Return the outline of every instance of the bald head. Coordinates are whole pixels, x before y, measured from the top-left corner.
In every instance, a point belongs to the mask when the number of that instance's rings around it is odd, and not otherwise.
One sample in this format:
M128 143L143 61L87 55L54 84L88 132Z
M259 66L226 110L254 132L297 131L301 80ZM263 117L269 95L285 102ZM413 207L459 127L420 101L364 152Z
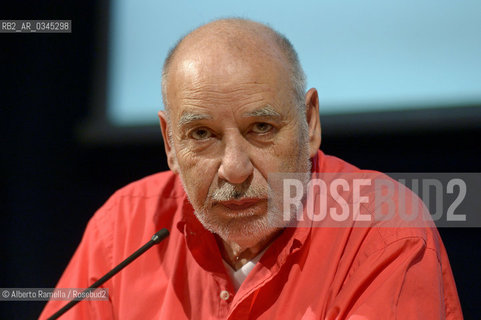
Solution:
M299 107L303 106L305 90L305 76L298 59L297 54L288 39L276 31L262 24L253 21L242 19L224 19L211 22L196 29L178 41L169 53L164 64L162 76L162 92L164 104L167 111L172 107L169 100L169 82L176 78L176 74L179 69L195 71L199 74L218 72L225 72L229 79L229 71L240 70L234 64L244 63L244 69L246 65L252 68L263 68L267 60L279 70L280 77L288 80L291 91L292 103ZM203 67L210 68L207 70L198 70Z

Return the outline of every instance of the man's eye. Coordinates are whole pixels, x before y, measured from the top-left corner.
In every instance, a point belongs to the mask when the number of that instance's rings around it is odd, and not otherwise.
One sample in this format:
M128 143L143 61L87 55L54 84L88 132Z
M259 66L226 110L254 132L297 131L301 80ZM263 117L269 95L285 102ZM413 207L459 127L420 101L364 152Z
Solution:
M268 132L272 129L272 125L271 125L267 123L264 123L260 122L262 123L257 123L252 127L252 131L255 133L264 133Z
M211 137L212 135L212 133L208 130L204 128L198 128L200 129L196 129L191 132L191 137L196 140L203 140Z

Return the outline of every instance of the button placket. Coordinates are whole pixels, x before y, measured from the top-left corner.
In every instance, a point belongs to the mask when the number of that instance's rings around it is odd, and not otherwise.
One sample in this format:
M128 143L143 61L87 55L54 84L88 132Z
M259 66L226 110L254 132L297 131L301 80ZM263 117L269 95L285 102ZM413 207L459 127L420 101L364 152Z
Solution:
M230 293L226 290L222 290L219 295L221 299L225 301L229 300L230 296Z

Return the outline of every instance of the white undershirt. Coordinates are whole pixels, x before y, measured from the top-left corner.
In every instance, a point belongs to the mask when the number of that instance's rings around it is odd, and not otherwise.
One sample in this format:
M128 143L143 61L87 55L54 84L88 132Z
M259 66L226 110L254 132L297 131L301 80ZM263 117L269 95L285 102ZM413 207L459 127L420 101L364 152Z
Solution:
M256 264L259 261L263 254L266 250L264 248L264 250L251 260L249 261L236 271L223 259L222 260L226 268L227 272L231 279L233 283L235 290L237 291L240 287L244 280L245 280Z

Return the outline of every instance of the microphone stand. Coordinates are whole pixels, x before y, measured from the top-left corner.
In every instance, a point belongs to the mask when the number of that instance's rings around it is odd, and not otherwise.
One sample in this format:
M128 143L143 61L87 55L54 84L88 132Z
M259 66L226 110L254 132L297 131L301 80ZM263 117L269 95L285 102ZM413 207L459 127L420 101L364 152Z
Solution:
M72 300L54 314L47 319L52 320L57 319L66 312L74 306L79 302L83 300L88 294L96 289L137 258L153 246L161 242L165 238L169 235L169 231L164 228L159 231L153 235L150 241L149 241L127 258L85 290L76 298Z

